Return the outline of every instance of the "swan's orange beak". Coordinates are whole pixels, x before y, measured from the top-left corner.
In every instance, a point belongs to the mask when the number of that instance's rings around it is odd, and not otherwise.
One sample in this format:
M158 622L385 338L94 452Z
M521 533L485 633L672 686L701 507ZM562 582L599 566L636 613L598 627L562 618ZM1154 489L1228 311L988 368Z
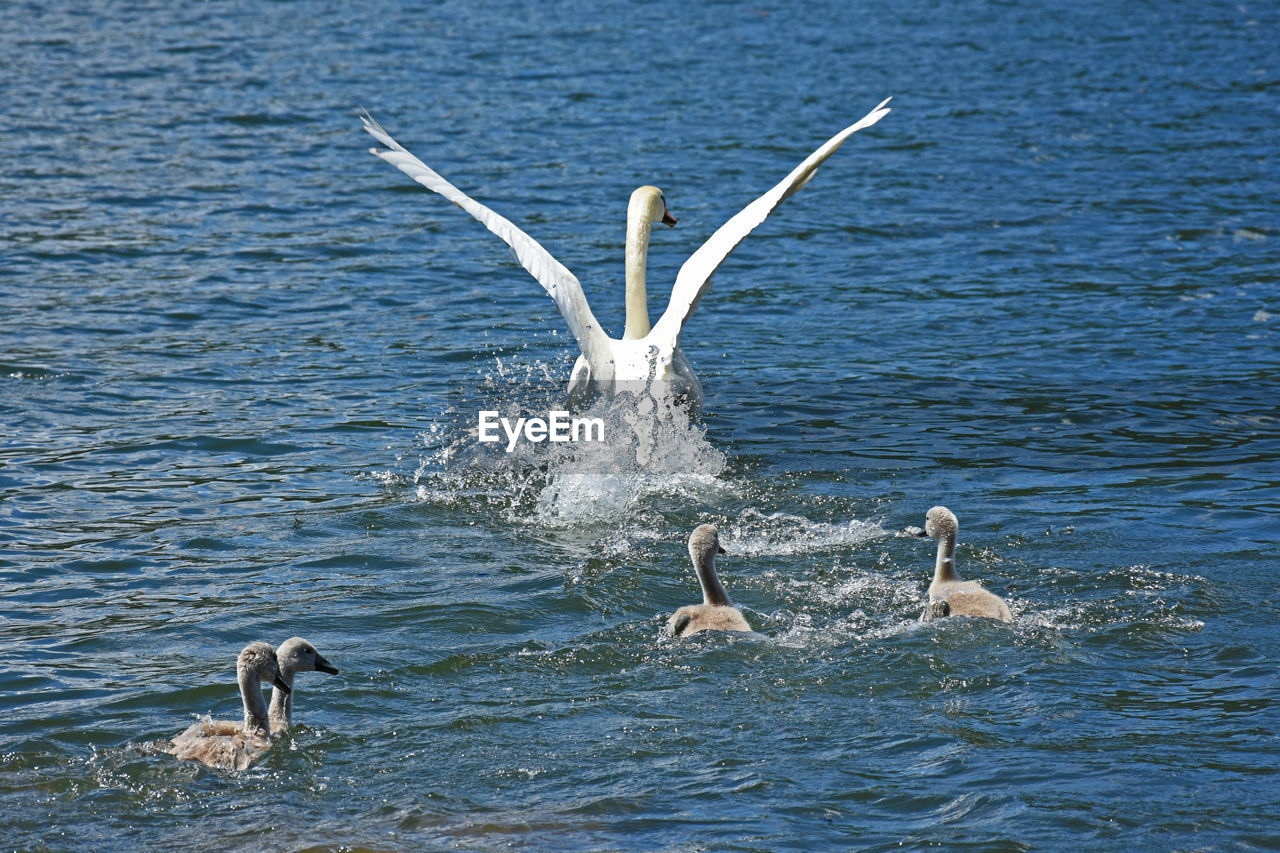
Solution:
M663 224L669 227L674 227L677 223L678 220L674 217L665 209L661 221Z

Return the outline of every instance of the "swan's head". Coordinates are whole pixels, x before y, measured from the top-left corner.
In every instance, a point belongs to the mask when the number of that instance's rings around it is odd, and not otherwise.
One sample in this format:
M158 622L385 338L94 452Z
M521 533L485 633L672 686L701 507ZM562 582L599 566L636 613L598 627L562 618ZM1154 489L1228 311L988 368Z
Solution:
M283 691L287 695L290 691L289 685L282 679L279 665L275 651L270 645L264 642L254 642L245 647L239 655L237 663L237 672L241 677L248 675L259 681L266 682Z
M669 213L663 194L656 186L643 186L638 188L632 193L629 206L629 218L631 218L630 211L634 211L646 221L652 223L660 222L670 227L677 225L677 219Z
M709 524L703 524L696 528L691 534L688 547L691 558L696 566L713 565L716 555L725 553L724 548L720 546L716 526Z
M314 646L304 639L299 637L293 637L280 646L276 655L281 670L288 673L294 673L304 671L318 671L330 674L338 674L339 670L330 663L316 650Z
M948 537L955 537L958 531L958 522L956 517L947 507L935 506L928 511L926 515L925 532L927 536L936 540Z

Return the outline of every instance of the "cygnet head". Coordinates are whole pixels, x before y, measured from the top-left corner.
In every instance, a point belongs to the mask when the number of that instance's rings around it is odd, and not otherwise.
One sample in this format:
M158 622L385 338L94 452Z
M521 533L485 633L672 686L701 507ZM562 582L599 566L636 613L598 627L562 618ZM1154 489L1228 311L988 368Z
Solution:
M695 566L713 565L716 554L724 554L725 550L719 544L717 528L711 524L701 524L691 534L688 546L691 558Z
M281 676L280 668L275 651L270 645L264 642L254 642L245 647L239 655L237 663L237 671L240 677L249 676L255 677L259 681L270 683L286 695L290 692L290 687Z
M324 658L311 643L300 637L294 637L282 643L276 654L280 669L284 672L290 674L306 671L318 671L330 674L338 674L339 670Z
M926 517L925 530L928 537L938 540L945 538L954 538L958 531L958 522L956 517L948 508L941 506L936 506L927 511Z
M638 188L632 193L629 205L629 210L633 211L637 210L642 211L643 220L653 223L660 222L670 227L674 227L677 223L677 219L670 214L667 208L664 195L657 187L646 185Z

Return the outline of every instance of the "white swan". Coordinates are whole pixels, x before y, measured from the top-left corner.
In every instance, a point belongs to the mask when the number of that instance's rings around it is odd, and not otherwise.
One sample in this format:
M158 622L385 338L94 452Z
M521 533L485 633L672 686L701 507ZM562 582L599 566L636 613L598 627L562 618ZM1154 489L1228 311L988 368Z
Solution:
M237 660L237 678L244 708L244 722L206 720L195 723L174 738L168 752L181 760L199 761L213 768L228 770L245 770L270 747L268 709L259 686L259 681L273 683L277 693L288 693L290 689L282 678L274 649L265 642L256 642L244 647Z
M818 167L854 132L873 125L889 112L886 98L871 112L827 141L775 186L730 219L684 262L677 275L668 304L657 323L650 328L644 280L650 224L661 221L673 224L660 191L646 186L633 193L628 210L626 326L622 340L609 337L601 328L589 306L579 280L540 245L511 222L460 191L400 145L366 113L361 116L365 129L389 150L373 148L371 152L472 215L510 246L520 264L537 279L555 302L582 352L571 377L570 394L578 395L588 387L608 392L620 389L616 383L628 383L625 390L637 390L631 383L641 384L659 396L700 398L701 389L688 363L677 346L680 333L709 286L712 275L739 242L766 219L784 200L810 182Z
M271 733L276 734L289 730L292 724L292 707L294 696L294 680L297 673L304 671L316 671L332 674L338 674L339 670L320 654L311 643L299 637L293 637L281 645L276 653L281 679L290 689L283 691L276 689L273 693L268 715Z
M715 571L715 561L717 554L725 553L719 543L717 530L713 525L703 524L696 528L690 536L688 547L703 593L703 604L682 606L670 617L667 628L673 637L686 637L704 630L714 630L748 632L752 630L740 611L731 605L726 592Z
M967 616L991 618L1011 623L1012 615L1006 604L1001 598L986 590L976 581L961 581L954 567L958 525L957 517L946 507L936 506L927 511L925 528L921 538L933 538L938 542L934 576L928 590L929 602L921 617L922 621L949 616Z

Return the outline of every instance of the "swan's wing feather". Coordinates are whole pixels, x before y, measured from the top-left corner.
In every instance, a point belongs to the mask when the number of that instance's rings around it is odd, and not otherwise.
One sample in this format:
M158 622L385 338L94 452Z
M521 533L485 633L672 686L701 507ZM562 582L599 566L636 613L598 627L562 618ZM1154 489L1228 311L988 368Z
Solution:
M680 638L691 622L691 617L689 613L682 609L672 616L669 620L668 628L672 636Z
M813 177L820 165L829 157L855 132L875 124L890 111L886 105L890 99L886 99L857 122L841 131L812 153L784 179L727 221L697 250L687 259L678 272L668 307L653 329L653 334L661 339L676 340L684 324L695 310L715 271L739 243L768 217L782 202L805 186Z
M387 149L370 149L371 153L394 166L425 187L441 195L471 215L508 245L517 261L539 282L554 301L583 352L590 356L607 337L592 314L579 280L535 240L508 220L470 197L454 186L393 139L366 111L360 116L365 129Z

